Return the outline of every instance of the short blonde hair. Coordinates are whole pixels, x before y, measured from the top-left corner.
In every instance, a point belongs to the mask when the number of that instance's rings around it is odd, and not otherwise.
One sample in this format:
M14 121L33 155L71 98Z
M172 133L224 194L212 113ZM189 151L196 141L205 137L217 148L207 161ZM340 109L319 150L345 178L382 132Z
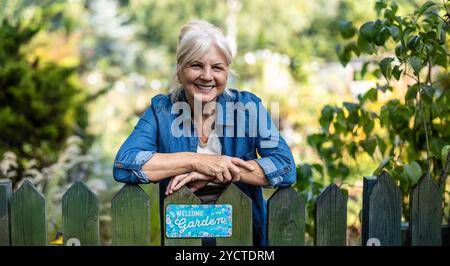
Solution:
M191 20L181 28L178 40L178 44L176 54L177 63L176 66L176 73L174 77L170 89L172 103L175 102L183 89L177 76L181 74L182 69L192 61L202 58L211 48L214 45L222 52L225 57L227 65L230 65L232 60L232 53L228 43L221 29L206 21L200 20ZM228 88L226 88L225 93L229 94Z

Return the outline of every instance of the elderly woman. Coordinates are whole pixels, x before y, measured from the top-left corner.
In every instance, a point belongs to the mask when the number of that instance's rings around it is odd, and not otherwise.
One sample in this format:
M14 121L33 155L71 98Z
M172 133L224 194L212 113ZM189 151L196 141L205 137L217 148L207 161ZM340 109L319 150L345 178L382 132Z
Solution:
M162 216L164 198L185 185L201 199L202 203L214 203L228 183L232 182L252 199L254 245L266 245L266 205L262 195L262 187L274 188L291 185L295 181L296 169L292 155L285 141L280 135L267 111L262 105L260 99L252 93L228 88L227 83L232 57L230 48L221 30L205 21L191 21L181 29L178 42L176 75L169 95L158 95L153 98L150 106L139 120L133 131L120 148L114 163L114 177L118 182L135 183L160 182L161 227L163 232L164 226Z

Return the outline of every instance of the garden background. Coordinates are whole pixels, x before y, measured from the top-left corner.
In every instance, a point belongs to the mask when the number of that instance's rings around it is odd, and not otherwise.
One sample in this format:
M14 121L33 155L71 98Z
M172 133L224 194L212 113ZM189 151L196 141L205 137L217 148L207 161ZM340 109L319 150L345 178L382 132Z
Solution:
M408 193L422 175L429 174L438 182L446 183L443 225L448 223L449 183L446 179L449 162L450 126L450 78L448 73L449 43L447 39L450 26L448 1L400 0L396 1L320 0L313 1L291 0L264 1L254 0L203 0L181 1L174 0L18 1L0 0L0 178L12 179L15 189L28 179L47 197L48 238L57 243L61 226L61 196L75 180L83 180L100 200L101 242L105 245L110 244L110 201L122 185L112 179L112 164L117 150L156 94L166 93L175 69L175 54L178 29L191 19L205 19L223 28L235 55L232 68L236 74L230 77L228 86L254 92L266 103L279 102L279 129L291 148L298 167L297 181L294 186L307 203L307 244L313 244L313 201L327 185L334 182L348 194L348 245L360 245L362 186L363 177L378 174L383 169L392 174L403 194L403 222L408 222ZM152 198L152 244L159 246L157 186L141 185ZM267 199L275 191L265 188L264 194Z

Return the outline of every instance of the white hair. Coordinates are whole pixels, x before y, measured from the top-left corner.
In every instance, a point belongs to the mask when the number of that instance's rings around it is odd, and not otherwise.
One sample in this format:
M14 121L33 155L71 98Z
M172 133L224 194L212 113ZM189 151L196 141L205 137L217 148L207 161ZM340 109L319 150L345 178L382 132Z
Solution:
M183 90L182 86L178 78L184 67L193 61L202 58L210 49L214 45L224 54L226 61L228 67L231 63L232 59L232 53L230 48L222 31L217 27L208 22L201 20L192 20L181 28L178 40L178 45L176 53L177 64L176 67L176 74L175 74L170 87L171 99L172 103L176 101ZM230 94L229 90L227 87L224 92Z

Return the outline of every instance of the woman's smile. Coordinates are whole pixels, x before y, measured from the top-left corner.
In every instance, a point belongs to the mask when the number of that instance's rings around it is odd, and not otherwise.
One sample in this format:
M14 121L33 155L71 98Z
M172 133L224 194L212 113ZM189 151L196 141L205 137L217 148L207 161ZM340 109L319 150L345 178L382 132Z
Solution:
M213 85L208 85L204 84L194 83L194 86L202 93L207 93L212 92L215 87L214 83Z

